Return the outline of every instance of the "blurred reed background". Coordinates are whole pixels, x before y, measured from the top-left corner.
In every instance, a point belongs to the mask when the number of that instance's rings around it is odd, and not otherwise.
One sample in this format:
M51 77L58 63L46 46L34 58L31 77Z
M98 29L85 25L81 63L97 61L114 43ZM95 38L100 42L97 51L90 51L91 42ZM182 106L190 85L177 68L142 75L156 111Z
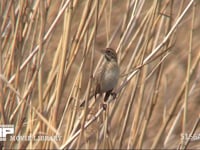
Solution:
M53 136L57 135L62 137L60 141L10 141L0 142L1 147L8 148L34 149L67 148L99 148L116 149L167 148L180 149L200 147L200 139L193 141L182 137L187 134L200 135L199 119L200 93L200 41L200 1L195 0L85 0L0 0L0 106L0 124L15 124L15 136L35 136L42 135ZM89 92L94 83L93 76L97 68L101 65L102 57L97 51L106 47L111 47L117 50L120 67L120 80L116 89L117 96L114 100L110 98L106 112L101 107L101 98L92 106L87 103L83 109L79 107L80 102L89 97Z

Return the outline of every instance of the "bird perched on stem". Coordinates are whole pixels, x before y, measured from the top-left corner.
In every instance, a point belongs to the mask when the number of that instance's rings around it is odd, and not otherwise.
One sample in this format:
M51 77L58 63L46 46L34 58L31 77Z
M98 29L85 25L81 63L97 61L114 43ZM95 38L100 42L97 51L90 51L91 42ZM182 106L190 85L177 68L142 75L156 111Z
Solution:
M117 54L112 48L106 48L105 50L101 50L101 52L104 56L103 61L103 63L98 70L95 76L95 92L92 94L95 96L95 100L97 95L98 94L103 95L101 94L106 93L104 98L104 102L106 102L108 99L110 95L116 96L116 94L111 92L113 91L113 90L117 84L119 77L120 71L118 63ZM85 102L84 100L80 105L80 107L84 106Z

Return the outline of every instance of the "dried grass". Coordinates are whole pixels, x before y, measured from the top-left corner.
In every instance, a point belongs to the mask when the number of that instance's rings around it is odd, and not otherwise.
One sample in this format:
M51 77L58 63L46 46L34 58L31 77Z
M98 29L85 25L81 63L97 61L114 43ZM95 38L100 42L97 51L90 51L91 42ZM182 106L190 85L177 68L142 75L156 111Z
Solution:
M37 136L41 135L52 136L61 136L61 140L43 141L10 141L0 142L0 146L9 149L18 148L37 149L92 148L111 149L174 148L172 149L200 148L199 139L195 141L181 138L187 134L200 135L199 120L199 74L200 46L199 42L200 36L199 24L200 20L198 16L200 5L199 1L189 0L184 1L172 0L157 1L131 0L122 1L114 0L74 0L52 1L48 0L12 1L1 0L0 5L0 81L0 124L15 124L15 136ZM101 64L102 58L97 51L106 47L114 47L118 54L121 73L120 80L116 89L117 96L114 100L110 97L106 111L101 107L102 97L91 103L89 100L94 83L93 77L96 71ZM85 107L80 109L79 104L86 99Z

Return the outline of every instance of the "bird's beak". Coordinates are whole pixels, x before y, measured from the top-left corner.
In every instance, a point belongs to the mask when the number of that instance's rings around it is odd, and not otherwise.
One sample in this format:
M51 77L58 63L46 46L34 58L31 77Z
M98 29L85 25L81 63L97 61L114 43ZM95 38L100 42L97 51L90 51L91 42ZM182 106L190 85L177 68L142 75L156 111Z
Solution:
M102 50L97 50L99 53L104 54L105 52L105 50L100 49Z

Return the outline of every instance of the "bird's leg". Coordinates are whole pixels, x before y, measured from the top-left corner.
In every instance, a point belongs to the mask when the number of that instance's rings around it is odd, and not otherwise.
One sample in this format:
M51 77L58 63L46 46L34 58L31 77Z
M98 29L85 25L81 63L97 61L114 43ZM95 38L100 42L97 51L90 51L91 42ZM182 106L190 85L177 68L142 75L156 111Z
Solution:
M106 103L108 99L112 92L112 90L110 90L106 92L102 106L105 111L107 107L107 103Z
M104 98L104 102L106 102L111 94L112 94L112 90L108 90L110 91L107 91Z

